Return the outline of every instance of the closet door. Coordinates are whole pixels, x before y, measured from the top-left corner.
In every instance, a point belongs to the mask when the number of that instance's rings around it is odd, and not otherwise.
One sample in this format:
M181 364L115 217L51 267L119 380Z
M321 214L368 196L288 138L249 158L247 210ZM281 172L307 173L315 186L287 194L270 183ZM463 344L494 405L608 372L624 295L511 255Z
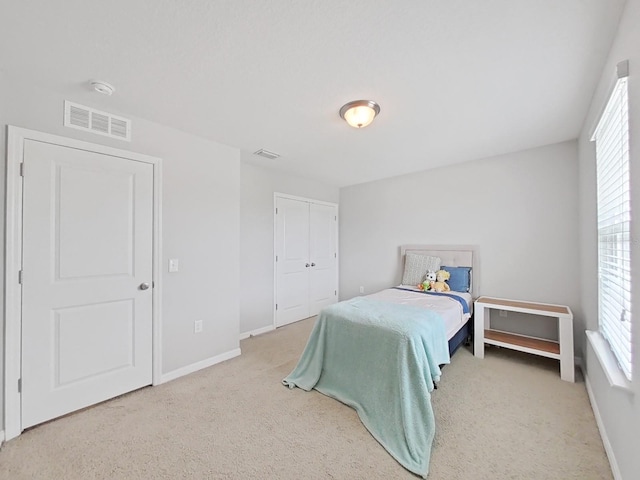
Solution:
M337 301L337 206L317 203L301 199L294 199L276 196L275 248L276 262L275 326L279 327L318 314L321 309Z
M317 315L323 308L337 301L337 207L329 205L309 203L309 230L310 239L309 250L310 267L309 275L309 316Z
M310 316L309 311L309 273L310 269L309 254L309 202L302 201L285 198L276 197L276 236L275 240L276 260L276 327L282 326Z

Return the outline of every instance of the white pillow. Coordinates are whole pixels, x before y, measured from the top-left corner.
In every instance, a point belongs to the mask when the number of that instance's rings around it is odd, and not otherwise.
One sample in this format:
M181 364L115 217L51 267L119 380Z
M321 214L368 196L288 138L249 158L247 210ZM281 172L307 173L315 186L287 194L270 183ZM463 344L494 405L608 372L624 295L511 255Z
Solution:
M405 260L404 271L402 281L402 285L417 285L423 282L426 274L428 270L436 271L440 269L441 261L440 257L436 257L425 255L410 253L405 254Z

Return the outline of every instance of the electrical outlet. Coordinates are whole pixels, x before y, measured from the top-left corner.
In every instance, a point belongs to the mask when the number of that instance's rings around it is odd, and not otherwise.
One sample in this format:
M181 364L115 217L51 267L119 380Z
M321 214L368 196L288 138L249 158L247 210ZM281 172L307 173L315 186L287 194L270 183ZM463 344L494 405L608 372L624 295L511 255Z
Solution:
M364 293L364 287L362 286L359 287L359 292L362 293Z
M194 322L194 333L201 333L203 330L203 321L201 320L197 320L195 321Z
M505 310L500 310L499 312L499 316L502 317L507 317L508 315L507 311Z
M169 273L174 273L179 271L179 260L177 259L169 259L168 265L168 269Z

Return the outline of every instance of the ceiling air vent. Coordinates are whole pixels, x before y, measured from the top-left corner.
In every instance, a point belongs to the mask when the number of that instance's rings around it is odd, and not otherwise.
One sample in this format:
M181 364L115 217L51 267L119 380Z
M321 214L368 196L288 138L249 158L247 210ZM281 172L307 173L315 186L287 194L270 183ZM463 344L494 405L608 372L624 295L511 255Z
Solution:
M280 155L276 153L264 149L260 149L253 153L253 154L269 159L275 159L279 157L280 157Z
M96 110L92 108L67 101L64 101L64 126L81 130L88 131L101 135L128 141L131 141L131 120L113 115L109 113Z

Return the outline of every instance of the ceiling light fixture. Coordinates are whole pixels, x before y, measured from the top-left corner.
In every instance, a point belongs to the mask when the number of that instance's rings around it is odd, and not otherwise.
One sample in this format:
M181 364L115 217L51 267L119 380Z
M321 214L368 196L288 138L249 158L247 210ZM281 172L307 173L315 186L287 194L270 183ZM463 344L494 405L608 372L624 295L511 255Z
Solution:
M115 92L115 88L110 84L103 81L97 80L90 80L90 84L93 89L98 92L110 96Z
M369 100L355 100L348 103L341 107L339 114L349 125L355 128L363 128L370 124L380 111L380 107L376 102Z

